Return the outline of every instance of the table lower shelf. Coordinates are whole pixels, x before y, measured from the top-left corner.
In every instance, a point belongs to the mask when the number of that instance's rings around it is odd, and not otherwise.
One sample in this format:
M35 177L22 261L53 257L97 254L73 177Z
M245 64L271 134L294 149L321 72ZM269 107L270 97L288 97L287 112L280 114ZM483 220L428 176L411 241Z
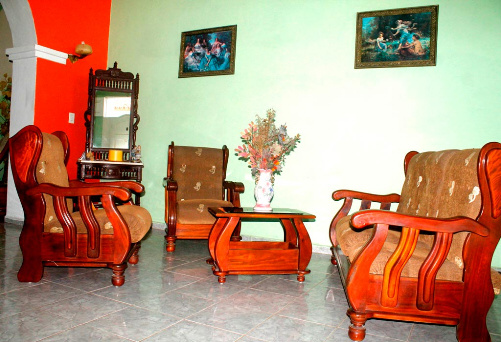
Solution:
M224 284L226 275L250 274L298 274L298 281L304 281L304 275L310 273L308 269L299 270L299 248L293 244L288 242L249 241L233 241L229 243L228 255L224 256L218 256L218 260L225 260L218 265L215 265L213 260L209 258L208 263L213 264L213 273L219 277L219 282Z

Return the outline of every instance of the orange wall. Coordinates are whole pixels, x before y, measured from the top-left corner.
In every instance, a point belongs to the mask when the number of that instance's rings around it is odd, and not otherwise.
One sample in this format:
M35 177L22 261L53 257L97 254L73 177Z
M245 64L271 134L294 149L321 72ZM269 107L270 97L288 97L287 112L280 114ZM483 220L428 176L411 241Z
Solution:
M60 130L67 132L70 142L70 157L68 163L68 170L70 179L76 178L76 161L84 151L85 145L85 138L84 113L87 107L88 91L88 79L89 69L107 69L107 61L111 0L91 0L79 1L57 0L29 0L34 20L38 43L39 45L63 52L73 53L76 45L83 41L92 46L93 54L73 64L68 60L66 65L60 64L39 58L37 62L37 70L34 124L41 128L45 133ZM75 124L68 123L69 112L75 113Z

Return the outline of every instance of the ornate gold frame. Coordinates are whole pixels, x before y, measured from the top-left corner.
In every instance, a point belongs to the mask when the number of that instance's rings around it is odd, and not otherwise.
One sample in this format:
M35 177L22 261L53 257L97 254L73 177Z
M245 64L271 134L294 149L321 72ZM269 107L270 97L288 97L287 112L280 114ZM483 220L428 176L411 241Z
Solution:
M179 69L178 78L206 76L212 76L234 74L235 70L236 37L237 28L236 24L231 26L228 26L183 32L182 31L180 49ZM210 35L219 35L228 31L231 35L231 43L225 48L230 52L229 61L229 66L223 70L193 71L186 70L184 63L185 61L185 52L189 41L199 37L207 37Z
M438 27L438 5L426 6L377 11L363 12L357 13L356 39L355 58L355 69L364 68L404 67L427 66L432 66L436 65L437 25ZM408 59L401 57L400 60L382 61L369 61L365 60L364 52L368 50L364 40L362 29L364 18L392 16L412 17L413 14L420 13L426 13L431 12L430 24L429 22L430 28L429 56L427 59L409 58Z

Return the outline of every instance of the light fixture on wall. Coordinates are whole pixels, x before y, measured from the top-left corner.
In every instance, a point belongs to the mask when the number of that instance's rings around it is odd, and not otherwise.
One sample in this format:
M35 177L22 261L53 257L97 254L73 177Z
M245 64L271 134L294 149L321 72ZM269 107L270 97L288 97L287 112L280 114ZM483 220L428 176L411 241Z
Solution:
M77 60L82 59L89 55L93 53L92 47L84 42L83 40L81 43L82 44L78 44L75 49L75 54L68 54L68 59L74 64Z

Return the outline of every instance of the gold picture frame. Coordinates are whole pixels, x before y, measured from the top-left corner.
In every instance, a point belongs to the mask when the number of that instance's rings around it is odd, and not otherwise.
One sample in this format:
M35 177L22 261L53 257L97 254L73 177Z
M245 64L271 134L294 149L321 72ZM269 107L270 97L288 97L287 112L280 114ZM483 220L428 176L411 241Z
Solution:
M438 23L438 5L427 6L357 13L355 61L355 68L415 67L420 66L436 66L437 29Z
M181 41L178 78L225 75L234 74L235 70L236 37L237 29L237 25L228 26L198 30L182 32Z

